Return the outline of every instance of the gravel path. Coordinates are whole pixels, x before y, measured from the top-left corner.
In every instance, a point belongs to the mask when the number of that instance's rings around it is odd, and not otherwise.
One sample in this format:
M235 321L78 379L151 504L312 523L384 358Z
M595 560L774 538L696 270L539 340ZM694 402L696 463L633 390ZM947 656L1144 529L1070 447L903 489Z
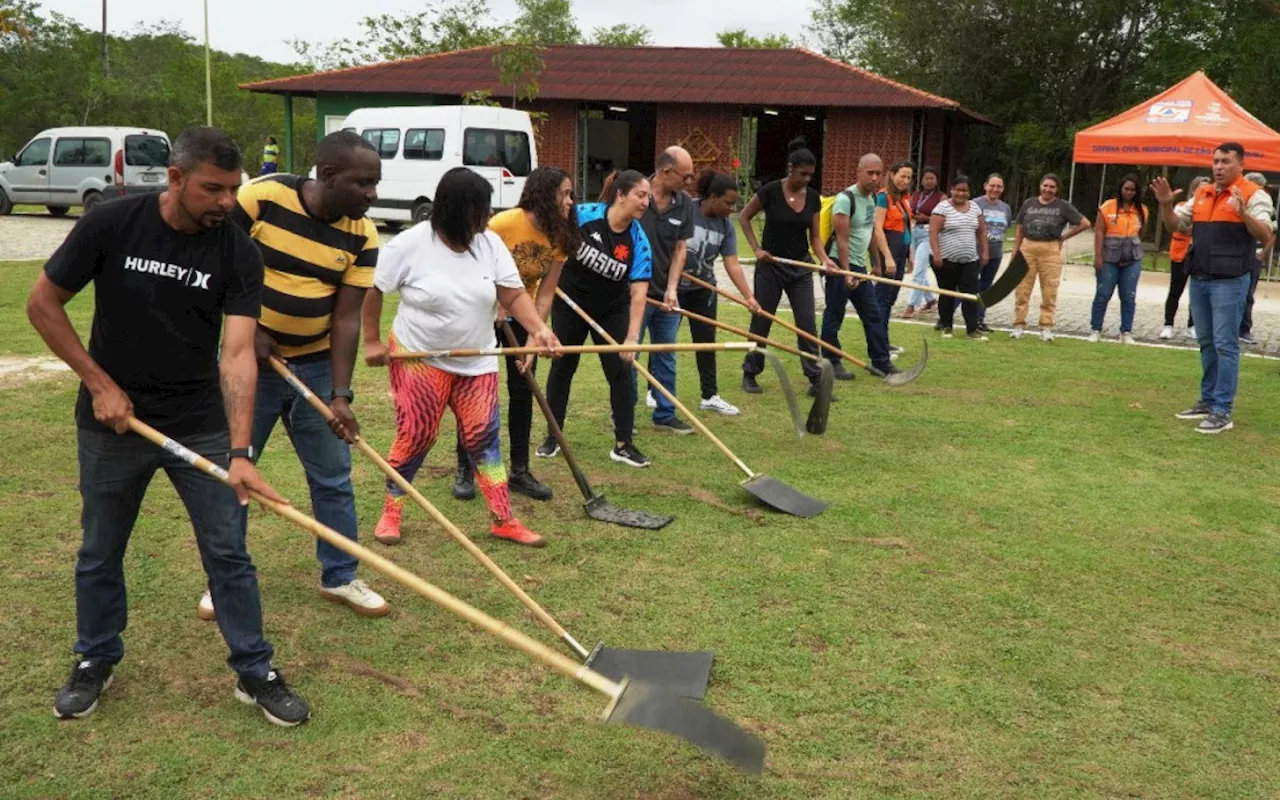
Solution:
M56 218L39 214L17 214L0 217L0 261L43 260L49 258L66 237L76 221L74 217Z

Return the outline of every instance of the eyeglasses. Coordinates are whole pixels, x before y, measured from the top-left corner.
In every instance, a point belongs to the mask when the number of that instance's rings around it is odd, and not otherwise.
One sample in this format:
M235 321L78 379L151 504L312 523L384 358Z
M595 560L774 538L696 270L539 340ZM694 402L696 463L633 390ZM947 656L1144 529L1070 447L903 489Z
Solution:
M692 181L696 178L696 174L693 172L683 173L679 173L673 168L669 167L664 169L664 171L675 173L680 177L682 181L687 183Z

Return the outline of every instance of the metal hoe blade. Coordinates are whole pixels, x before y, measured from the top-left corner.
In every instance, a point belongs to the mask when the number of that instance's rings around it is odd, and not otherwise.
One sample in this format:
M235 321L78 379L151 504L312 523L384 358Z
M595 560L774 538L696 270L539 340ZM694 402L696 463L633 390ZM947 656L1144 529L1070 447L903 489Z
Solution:
M585 666L615 681L632 680L648 685L662 686L667 690L680 696L700 700L706 695L714 659L714 651L661 651L606 648L602 642L596 645L586 660Z
M605 712L604 720L609 724L623 724L639 726L675 735L730 762L742 770L754 774L761 774L764 765L765 745L762 740L697 702L651 685L624 680L621 692Z
M794 426L799 437L803 437L806 429L802 423L800 410L796 393L780 360L776 355L768 351L762 351L765 358L772 366L779 380Z
M777 479L763 474L758 474L740 484L743 489L771 507L789 514L804 518L816 517L830 507L828 503L806 495Z
M921 357L918 363L909 369L896 373L886 375L883 380L886 385L895 386L901 386L909 383L917 379L924 371L927 363L928 355L928 345L926 340L922 340L922 344Z
M626 527L648 530L660 530L674 520L673 516L654 514L638 510L627 509L610 504L603 495L594 495L583 505L587 516L598 521L615 524Z
M820 375L816 397L810 411L806 425L807 431L818 436L826 432L830 406L834 389L834 370L830 361L824 358L819 361Z
M979 302L986 308L990 308L1012 293L1025 277L1029 269L1027 262L1023 253L1019 251L1013 257L1009 265L992 286L978 295Z

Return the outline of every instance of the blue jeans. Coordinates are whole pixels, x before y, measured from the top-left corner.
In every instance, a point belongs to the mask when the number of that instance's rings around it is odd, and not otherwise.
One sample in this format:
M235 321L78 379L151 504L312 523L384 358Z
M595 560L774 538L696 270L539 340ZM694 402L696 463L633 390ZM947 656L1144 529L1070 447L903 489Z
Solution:
M910 282L924 286L930 286L931 252L927 226L913 225L911 246L912 274ZM936 294L919 290L913 290L908 298L908 307L918 308L936 300Z
M825 309L823 313L820 339L841 350L838 334L844 319L846 303L852 303L863 326L869 359L874 367L883 371L891 366L887 326L881 317L881 302L872 282L862 280L855 289L848 288L845 277L826 275L824 279ZM840 358L828 352L823 353L835 366L840 362ZM850 271L866 273L865 267L850 265Z
M277 374L269 369L259 369L252 438L256 453L262 453L277 421L281 419L305 471L315 518L354 542L359 538L351 472L351 459L349 445L333 433L321 415ZM316 555L322 566L321 584L330 589L354 581L358 560L317 538ZM318 396L326 401L332 389L332 368L330 359L324 359L292 364L289 368Z
M265 678L274 652L263 636L261 603L255 569L247 550L245 536L246 512L230 488L137 435L79 429L78 440L83 537L75 572L78 638L73 651L88 659L118 663L125 653L121 635L127 626L127 601L123 557L146 490L157 471L163 468L188 511L217 613L217 624L230 650L228 665L239 674ZM181 443L225 469L229 444L227 432L189 437Z
M1120 293L1121 319L1120 333L1132 333L1136 308L1136 294L1141 272L1141 262L1135 262L1124 266L1114 263L1105 263L1096 273L1097 288L1092 308L1091 329L1095 331L1102 331L1106 308L1118 285Z
M1201 401L1217 414L1231 415L1237 389L1240 357L1239 352L1238 332L1252 275L1246 274L1236 278L1214 280L1192 277L1190 293L1191 310L1195 320L1202 365Z
M991 287L1002 263L1003 255L1003 239L993 241L988 240L989 251L988 260L983 263L979 275L979 292L983 292ZM978 323L985 323L986 307L979 303L978 310Z
M681 315L652 306L646 306L640 334L640 341L644 342L647 331L653 344L675 343L677 336ZM676 359L674 353L649 353L648 358L648 368L661 385L674 395L676 391ZM655 390L654 395L657 405L652 416L653 423L658 424L668 422L676 417L675 406L664 396ZM635 381L635 374L632 370L633 386Z

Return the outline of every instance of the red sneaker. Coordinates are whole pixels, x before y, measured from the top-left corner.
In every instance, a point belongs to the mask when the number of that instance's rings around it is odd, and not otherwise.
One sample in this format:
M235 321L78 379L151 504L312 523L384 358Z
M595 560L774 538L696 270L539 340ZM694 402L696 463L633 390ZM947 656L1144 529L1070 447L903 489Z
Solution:
M515 517L503 522L493 524L491 528L491 534L496 537L506 539L522 545L533 547L543 547L546 543L545 539L527 528Z
M376 540L386 545L395 545L401 541L401 523L404 497L397 499L387 495L384 504L384 509L375 529L374 535Z

